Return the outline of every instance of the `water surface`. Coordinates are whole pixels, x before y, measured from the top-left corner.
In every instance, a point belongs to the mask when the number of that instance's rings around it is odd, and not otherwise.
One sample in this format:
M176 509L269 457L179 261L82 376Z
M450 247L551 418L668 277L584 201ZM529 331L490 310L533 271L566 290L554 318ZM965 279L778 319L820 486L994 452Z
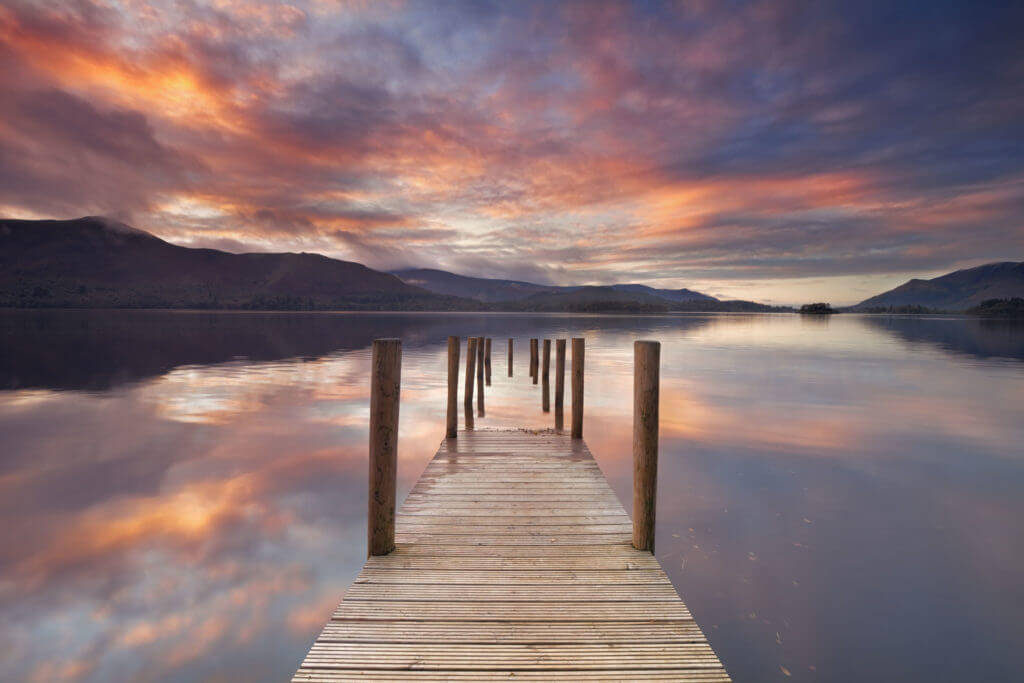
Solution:
M369 343L376 337L401 337L403 345L399 494L405 496L443 437L446 335L494 337L493 377L477 427L550 427L553 415L541 412L541 388L527 379L528 337L587 337L585 438L619 497L629 505L633 339L662 341L662 416L657 555L736 681L1019 680L1024 670L1024 580L1024 326L959 318L844 315L823 319L784 315L597 316L3 311L0 315L0 679L35 681L276 681L288 679L364 560ZM505 339L515 338L515 377L506 377Z

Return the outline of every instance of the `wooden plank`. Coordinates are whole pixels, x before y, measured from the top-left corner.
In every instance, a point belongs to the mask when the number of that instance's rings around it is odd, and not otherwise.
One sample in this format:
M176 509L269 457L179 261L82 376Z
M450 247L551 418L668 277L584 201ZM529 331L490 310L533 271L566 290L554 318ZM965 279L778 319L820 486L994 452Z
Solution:
M470 431L445 440L396 515L395 551L368 559L292 681L432 680L620 681L629 680L728 681L728 675L654 556L631 547L632 523L583 442L559 433Z
M638 584L671 584L663 572L656 570L592 570L588 571L556 570L491 571L453 570L433 570L377 569L364 568L354 582L375 584L428 583L451 585L460 584L483 585L506 585L517 586L538 584L555 585L589 584L594 585Z
M479 643L569 644L576 643L639 643L703 642L704 637L693 620L620 622L559 622L555 623L520 621L500 622L434 622L331 620L325 628L316 642L424 642L431 643L444 642L470 644Z

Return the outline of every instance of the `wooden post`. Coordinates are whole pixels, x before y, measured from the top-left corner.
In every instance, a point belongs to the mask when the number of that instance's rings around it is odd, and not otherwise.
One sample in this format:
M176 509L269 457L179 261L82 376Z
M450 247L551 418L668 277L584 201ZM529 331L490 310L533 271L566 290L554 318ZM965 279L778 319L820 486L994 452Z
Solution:
M544 339L543 344L543 353L542 376L544 379L548 379L550 372L551 346L551 339Z
M456 336L448 336L448 392L446 428L446 438L456 438L458 425L457 404L457 394L459 374L460 338Z
M531 377L535 385L538 381L538 339L532 338L530 341L530 367Z
M508 377L513 377L513 339L508 337L507 362L507 369Z
M477 365L476 369L477 375L477 401L478 415L484 417L484 361L485 341L483 337L478 337L477 342Z
M397 453L401 362L401 342L397 339L378 339L373 342L372 352L369 451L368 556L387 554L394 549Z
M564 429L564 390L566 346L566 340L559 338L556 342L555 387L554 396L555 404L554 408L555 416L555 428L559 430Z
M474 395L476 358L476 347L477 341L475 337L467 337L467 357L464 396L464 409L465 429L470 430L474 429L473 393Z
M551 339L544 339L543 344L542 382L542 412L546 413L550 411L550 383L549 379L550 375L551 343Z
M583 434L584 380L584 364L585 342L584 338L572 338L572 416L571 437L575 439L581 439Z
M469 337L467 340L467 351L466 374L464 394L464 403L467 408L467 413L472 406L474 390L476 359L476 337Z
M655 341L636 341L634 345L634 401L633 434L633 524L632 544L636 549L654 552L659 425L659 389L660 343Z
M491 386L491 356L492 338L486 338L485 343L485 383L487 386Z

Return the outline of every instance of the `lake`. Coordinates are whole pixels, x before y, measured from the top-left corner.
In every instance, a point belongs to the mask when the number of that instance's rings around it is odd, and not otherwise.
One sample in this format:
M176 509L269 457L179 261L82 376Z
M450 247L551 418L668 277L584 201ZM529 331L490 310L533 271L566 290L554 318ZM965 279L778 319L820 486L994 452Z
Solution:
M586 337L585 439L620 499L631 507L632 340L646 337L663 343L657 556L736 681L1022 680L1024 665L1024 324L949 317L745 315L619 316L583 315L0 311L0 679L23 681L287 681L365 559L369 344L377 337L401 337L403 346L399 455L399 498L409 491L444 436L446 335L493 337L493 381L477 428L552 426L528 374L528 338ZM515 337L514 378L505 376L506 338Z

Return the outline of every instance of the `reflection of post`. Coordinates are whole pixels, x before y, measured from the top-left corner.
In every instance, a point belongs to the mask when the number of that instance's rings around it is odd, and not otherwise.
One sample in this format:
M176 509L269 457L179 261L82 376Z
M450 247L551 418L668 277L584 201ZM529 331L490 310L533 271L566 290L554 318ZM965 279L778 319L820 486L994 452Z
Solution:
M478 415L484 417L484 337L478 337L477 344L477 401Z
M513 376L513 338L508 338L507 361L507 368L508 378Z
M473 400L474 390L476 359L476 345L477 341L475 337L469 337L467 340L467 356L465 382L464 397L464 402L467 414L471 411Z
M373 342L372 352L369 453L368 556L385 555L394 550L397 451L401 362L401 342L397 339L378 339Z
M457 406L457 393L459 369L460 338L456 336L448 336L448 395L446 421L446 438L456 438L458 425Z
M585 342L583 338L572 338L572 418L571 437L577 439L581 439L583 431L583 410L584 402L583 398L584 384L584 360Z
M537 384L538 378L538 341L535 337L530 340L530 373L534 384Z
M491 386L491 356L492 338L486 338L485 343L485 382L487 386Z
M555 385L554 397L555 403L554 409L555 415L555 427L558 431L564 428L564 382L566 347L566 340L559 338L556 342Z
M659 418L659 387L660 343L653 341L636 341L634 345L634 401L633 434L633 524L632 544L636 549L654 552Z

